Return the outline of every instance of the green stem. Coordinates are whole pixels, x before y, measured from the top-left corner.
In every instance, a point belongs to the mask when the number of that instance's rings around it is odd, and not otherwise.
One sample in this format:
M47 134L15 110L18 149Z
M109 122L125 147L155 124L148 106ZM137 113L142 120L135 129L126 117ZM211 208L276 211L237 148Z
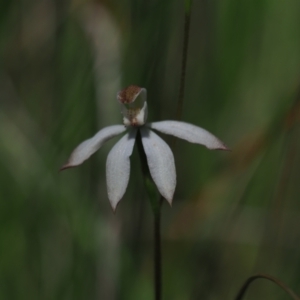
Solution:
M161 251L161 229L160 225L161 221L161 213L160 207L154 214L154 273L155 293L155 299L157 300L161 300L162 294L162 272Z
M192 4L192 0L185 0L185 11L186 13L190 13L191 8Z
M156 187L151 177L148 165L147 160L143 147L140 133L138 130L136 141L140 158L141 164L142 169L144 177L145 187L148 194L154 218L154 291L156 300L161 300L162 294L162 267L161 244L161 230L160 226L161 216L161 206L163 199L162 197L158 198L157 193Z

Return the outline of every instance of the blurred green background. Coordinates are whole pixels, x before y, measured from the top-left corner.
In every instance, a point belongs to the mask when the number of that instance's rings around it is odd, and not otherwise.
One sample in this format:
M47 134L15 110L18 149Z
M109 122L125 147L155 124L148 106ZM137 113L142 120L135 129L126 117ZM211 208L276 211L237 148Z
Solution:
M179 89L184 16L184 0L107 0L99 1L77 0L9 0L0 2L0 290L0 299L109 299L153 300L152 237L152 219L150 206L144 191L138 155L136 149L131 158L132 170L128 189L115 214L111 210L106 192L105 161L109 150L117 138L107 144L82 166L62 173L57 172L76 145L88 138L103 127L121 122L120 109L116 100L116 92L133 83L148 88L149 120L175 119ZM184 105L182 119L211 131L233 149L230 153L213 151L182 141L177 142L175 153L178 182L172 209L165 202L162 213L164 299L180 300L185 299L232 299L246 278L258 272L268 273L279 278L300 295L300 140L300 0L193 0ZM281 289L265 280L252 285L245 299L290 299Z

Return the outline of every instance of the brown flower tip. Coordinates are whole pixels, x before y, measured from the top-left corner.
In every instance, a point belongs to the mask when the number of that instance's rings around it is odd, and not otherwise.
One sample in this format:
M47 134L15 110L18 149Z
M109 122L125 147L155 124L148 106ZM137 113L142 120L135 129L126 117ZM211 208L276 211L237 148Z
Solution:
M232 148L231 150L228 146L227 148L227 144L226 146L223 142L222 145L222 146L215 150L217 150L232 151Z
M142 88L138 86L134 85L131 85L126 88L122 90L118 93L117 97L120 102L124 104L128 104L132 103L135 99L137 95L140 92Z
M75 166L69 165L68 163L64 165L59 169L60 172L67 169L74 167Z

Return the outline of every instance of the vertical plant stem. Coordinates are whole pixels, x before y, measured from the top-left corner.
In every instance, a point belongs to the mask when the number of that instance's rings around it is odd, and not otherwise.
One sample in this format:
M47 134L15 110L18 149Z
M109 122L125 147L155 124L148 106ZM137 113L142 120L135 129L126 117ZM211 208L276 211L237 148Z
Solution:
M136 141L141 163L141 165L144 177L145 186L150 202L154 218L154 251L153 249L154 255L153 254L154 262L154 288L155 300L162 300L162 267L161 244L161 229L160 225L161 217L161 205L163 201L163 197L157 198L157 192L156 187L151 177L148 165L147 160L143 147L140 133L138 131Z
M192 0L186 0L185 3L185 12L184 27L183 46L182 50L181 71L180 83L179 92L179 96L176 114L176 118L177 120L181 120L182 116L183 106L185 87L186 67L187 63L187 59L188 49L189 39L191 12Z
M155 293L155 300L161 300L162 292L162 273L161 254L161 230L160 226L161 220L161 216L160 209L158 209L154 214L154 273Z

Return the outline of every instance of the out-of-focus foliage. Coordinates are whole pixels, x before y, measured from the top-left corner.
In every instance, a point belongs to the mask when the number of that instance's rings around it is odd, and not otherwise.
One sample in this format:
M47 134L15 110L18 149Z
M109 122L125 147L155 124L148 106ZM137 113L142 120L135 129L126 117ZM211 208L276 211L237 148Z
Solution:
M0 293L0 299L153 299L152 280L152 218L143 185L137 152L131 157L132 171L128 190L115 215L111 211L106 193L105 178L105 159L113 140L81 167L59 174L58 170L75 146L101 128L122 121L116 98L117 91L132 83L148 89L149 120L174 119L178 97L184 16L184 0L127 0L117 1L11 0L0 3ZM204 148L178 141L175 152L178 181L177 190L172 209L165 203L163 207L163 278L165 299L232 299L246 278L257 272L269 273L279 278L300 295L300 225L300 172L300 126L300 2L296 0L273 1L207 0L193 0L183 116L183 120L204 127L218 136L232 148L231 153L211 152ZM252 286L247 299L288 299L278 287L267 282L257 282Z

